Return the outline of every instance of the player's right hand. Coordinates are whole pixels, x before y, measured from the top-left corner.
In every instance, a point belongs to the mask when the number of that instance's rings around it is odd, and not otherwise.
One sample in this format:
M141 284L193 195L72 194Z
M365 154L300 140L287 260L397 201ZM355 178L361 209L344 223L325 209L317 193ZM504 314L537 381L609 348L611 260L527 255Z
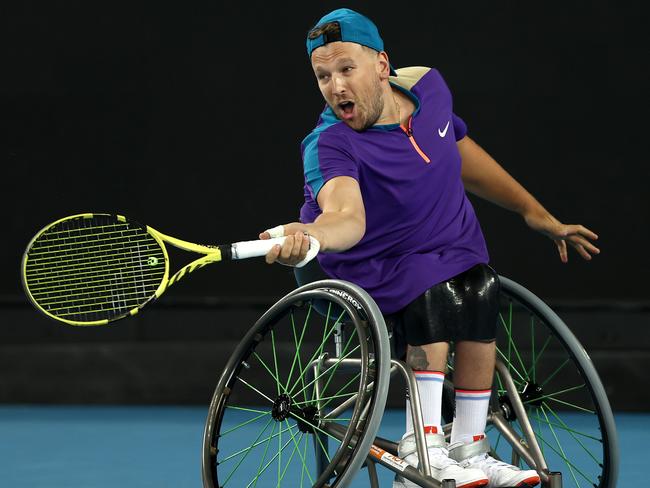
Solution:
M265 261L269 264L276 262L285 265L294 266L304 260L310 247L310 241L309 237L306 233L306 225L298 223L292 223L283 226L286 238L283 244L274 246L265 256ZM272 237L267 230L259 234L259 238L264 240Z

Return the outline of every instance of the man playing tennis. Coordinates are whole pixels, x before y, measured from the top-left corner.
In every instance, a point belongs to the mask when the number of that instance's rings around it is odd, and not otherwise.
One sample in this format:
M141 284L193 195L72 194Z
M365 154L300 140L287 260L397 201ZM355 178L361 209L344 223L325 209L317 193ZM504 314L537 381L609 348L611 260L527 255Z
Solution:
M469 136L464 121L452 112L452 95L436 69L412 67L393 70L375 25L367 18L349 9L338 9L324 16L308 34L307 49L319 88L327 104L316 127L302 142L306 198L300 214L300 221L284 225L285 243L270 250L265 261L294 265L304 259L308 246L307 232L322 243L318 261L328 276L357 283L375 299L398 341L407 343L406 359L417 378L432 474L437 479L455 478L457 487L492 487L535 486L540 482L536 471L520 469L490 457L484 433L494 370L499 281L496 272L488 266L489 258L482 231L465 190L521 215L529 227L553 239L563 262L567 261L567 242L587 261L600 251L590 241L598 237L582 225L565 225L556 219ZM441 427L441 398L449 342L455 343L455 369L456 407L450 443L446 444ZM418 464L411 415L407 407L406 431L399 445L399 455L414 466ZM393 487L414 486L411 482L398 476Z

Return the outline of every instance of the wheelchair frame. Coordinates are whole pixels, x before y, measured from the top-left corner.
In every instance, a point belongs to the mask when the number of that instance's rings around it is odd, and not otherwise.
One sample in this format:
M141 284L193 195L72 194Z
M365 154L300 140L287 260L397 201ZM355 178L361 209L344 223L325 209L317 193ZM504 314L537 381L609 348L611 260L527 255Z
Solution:
M304 369L307 383L313 391L316 412L325 412L321 396L324 372L334 369L336 373L359 369L362 379L359 389L326 415L307 418L290 401L277 403L281 393L279 383L273 413L275 419L277 407L290 409L282 420L291 418L313 435L316 455L316 473L322 473L313 486L346 487L363 467L367 468L370 487L379 487L375 464L379 464L425 488L453 488L454 480L435 481L431 476L423 430L421 410L415 377L410 367L400 360L390 358L390 343L384 320L376 304L365 291L353 284L339 280L321 280L302 286L288 294L267 311L245 336L229 360L216 388L208 413L204 433L202 456L203 488L220 488L225 485L218 481L219 430L232 388L237 383L242 366L242 355L249 354L272 328L277 317L295 303L327 299L341 308L354 323L361 347L365 341L374 346L358 359L346 357L344 346L346 340L342 323L333 326L335 354L321 353L312 358ZM543 406L545 400L553 399L553 394L544 396L542 388L533 381L537 359L533 348L532 378L518 351L516 355L522 368L514 368L509 335L506 358L504 351L497 360L495 373L501 389L489 412L488 425L492 425L511 447L513 465L522 460L538 472L544 488L559 488L563 485L561 472L550 470L538 438L548 444L540 434L536 434L526 411L526 404ZM563 321L539 298L522 286L507 278L500 276L502 289L510 300L516 300L518 305L541 317L559 346L566 348L569 357L551 376L557 376L570 360L585 383L601 430L603 447L602 472L594 486L614 488L618 472L618 447L614 420L605 391L587 353ZM397 456L397 444L376 436L383 414L391 375L400 374L410 394L418 457L424 461L421 471L409 465ZM335 422L325 422L352 407L353 415L348 429ZM340 440L341 446L331 459L321 439L327 437ZM549 425L563 428L575 439L577 434L559 419L554 423L547 419ZM586 476L566 458L565 460L576 485L580 486L575 471ZM535 395L525 391L531 382L539 390ZM451 429L451 422L443 426L447 437ZM361 338L365 327L368 331L368 340ZM520 433L510 423L517 422ZM498 442L492 453L497 457ZM278 487L281 481L278 463ZM533 328L533 345L537 333ZM521 378L513 380L513 372Z

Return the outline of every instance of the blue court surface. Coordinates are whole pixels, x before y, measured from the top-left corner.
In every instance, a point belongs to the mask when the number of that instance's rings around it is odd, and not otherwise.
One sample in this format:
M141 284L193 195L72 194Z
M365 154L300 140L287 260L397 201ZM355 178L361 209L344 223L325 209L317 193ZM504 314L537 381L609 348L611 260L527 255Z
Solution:
M94 488L135 487L177 488L201 486L200 456L203 428L207 407L137 407L0 405L0 486L15 488ZM644 463L648 460L648 435L650 431L650 414L619 413L615 415L618 429L621 457L620 488L647 486ZM380 435L390 438L399 438L405 425L403 411L390 410L385 413ZM379 466L381 486L391 487L393 474ZM368 486L368 480L360 474L353 484L354 488ZM583 484L565 477L564 486L587 486ZM239 483L233 479L228 485L238 487ZM295 486L290 482L281 486ZM251 430L251 441L256 433Z

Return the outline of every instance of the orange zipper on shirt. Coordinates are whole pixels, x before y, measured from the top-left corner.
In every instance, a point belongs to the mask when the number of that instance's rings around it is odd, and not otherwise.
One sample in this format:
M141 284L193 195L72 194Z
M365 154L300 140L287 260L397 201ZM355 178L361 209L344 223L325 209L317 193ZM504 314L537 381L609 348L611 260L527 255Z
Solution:
M424 153L418 145L413 136L412 125L412 116L410 116L408 120L408 127L403 127L405 126L400 125L401 129L405 132L414 148L426 163L430 163L431 162L427 155Z

